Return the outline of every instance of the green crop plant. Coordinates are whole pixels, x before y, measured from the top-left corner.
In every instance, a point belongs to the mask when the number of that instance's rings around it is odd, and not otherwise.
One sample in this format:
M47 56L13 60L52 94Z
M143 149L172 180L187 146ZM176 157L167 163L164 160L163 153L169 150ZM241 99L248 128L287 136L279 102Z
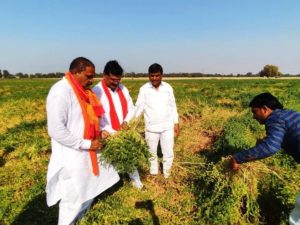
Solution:
M224 125L220 136L214 146L214 151L220 153L218 154L225 155L232 154L239 151L247 149L254 146L256 144L257 140L262 138L264 134L264 127L259 125L257 122L252 119L251 113L247 113L240 116L230 118Z
M221 158L255 144L256 139L261 139L265 134L264 126L260 125L253 119L248 106L250 100L257 94L268 91L277 96L286 108L300 111L300 79L226 79L191 79L167 80L173 87L180 119L180 134L175 142L174 151L175 155L171 179L165 180L161 174L154 178L145 173L140 173L145 189L141 191L136 191L127 180L123 179L107 191L99 196L92 207L78 224L84 225L93 224L159 224L199 224L203 225L218 224L286 224L289 213L293 207L296 196L300 189L298 182L300 178L299 166L288 156L283 151L263 160L247 163L240 166L241 171L235 174L227 173L223 166ZM47 166L50 158L50 139L47 132L45 103L48 90L58 79L0 79L0 200L0 225L9 225L57 224L58 205L48 208L45 201L46 195L45 191ZM125 79L121 79L128 88L135 103L139 89L148 79ZM140 125L134 131L140 134L145 128ZM95 85L101 78L97 77L94 81ZM193 190L190 185L195 183ZM216 202L215 207L210 201ZM235 189L230 184L236 184Z
M260 217L259 210L259 206L256 200L258 193L257 187L258 183L258 174L260 171L255 165L243 167L238 173L234 174L226 171L227 167L226 163L226 159L223 158L221 161L215 164L211 163L203 164L199 168L194 188L195 193L197 197L197 201L198 209L197 216L199 220L203 220L207 224L259 224Z
M287 220L288 214L292 207L299 189L299 185L297 182L300 178L300 173L294 171L299 171L299 167L291 157L281 152L272 157L259 161L246 163L241 165L237 173L228 173L228 167L225 159L220 157L242 151L254 146L257 139L261 139L264 135L264 126L261 126L250 117L252 116L248 113L239 117L231 118L225 123L224 128L207 161L215 161L216 163L209 162L200 167L198 173L194 188L196 194L199 208L198 215L198 219L201 218L208 224L261 224L265 223L272 224ZM270 201L272 204L272 210L269 209Z
M101 152L101 160L108 163L112 164L120 173L131 172L138 168L145 168L149 164L149 160L151 156L150 151L149 153L148 147L144 139L141 135L137 130L138 128L137 124L140 124L134 121L129 124L129 129L119 131L108 138L105 142L104 147Z

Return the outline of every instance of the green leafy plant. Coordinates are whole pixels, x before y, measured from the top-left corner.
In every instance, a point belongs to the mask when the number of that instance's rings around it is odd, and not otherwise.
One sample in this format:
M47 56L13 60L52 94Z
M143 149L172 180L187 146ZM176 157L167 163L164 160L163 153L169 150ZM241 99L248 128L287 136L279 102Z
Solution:
M260 218L259 211L259 206L256 200L258 194L257 187L258 181L257 176L259 169L249 166L243 168L236 174L226 172L227 166L225 157L217 164L209 163L202 165L197 176L197 181L194 187L197 198L197 203L199 207L198 216L208 224L257 224Z
M105 145L101 153L101 159L108 163L112 164L120 173L131 172L138 168L145 168L149 163L149 159L151 155L148 149L148 147L143 137L138 131L138 126L139 122L134 121L129 124L129 128L126 130L121 130L115 134L111 136L106 140Z

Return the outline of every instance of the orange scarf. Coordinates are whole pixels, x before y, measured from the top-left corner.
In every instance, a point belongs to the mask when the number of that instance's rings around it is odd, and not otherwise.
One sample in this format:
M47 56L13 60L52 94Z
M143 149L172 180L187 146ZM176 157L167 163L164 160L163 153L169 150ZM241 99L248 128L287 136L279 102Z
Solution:
M107 97L109 102L110 112L110 117L112 128L117 131L121 128L121 125L116 112L114 104L112 98L111 94L105 82L102 80L101 84L102 84L103 89ZM126 99L121 89L122 88L117 87L117 91L121 104L123 116L123 120L124 120L128 112L128 107Z
M99 137L100 133L99 128L99 118L104 114L104 110L97 97L89 88L85 90L82 86L74 77L71 72L67 72L65 77L71 86L77 98L82 110L82 114L84 119L84 139L93 140ZM89 148L90 159L91 158L93 172L96 177L99 173L99 170L96 151Z

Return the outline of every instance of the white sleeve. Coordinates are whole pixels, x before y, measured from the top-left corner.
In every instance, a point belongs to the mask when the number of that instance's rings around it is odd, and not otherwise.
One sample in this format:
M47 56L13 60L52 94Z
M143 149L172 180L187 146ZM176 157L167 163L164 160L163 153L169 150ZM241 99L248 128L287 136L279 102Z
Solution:
M143 88L140 88L140 89L136 103L135 108L135 118L139 117L143 112L144 111L145 103L145 96Z
M78 138L73 135L66 125L68 120L68 110L69 106L67 98L69 96L64 96L53 93L50 92L47 98L46 111L47 109L47 120L48 132L49 136L62 145L77 150L88 150L91 145L91 140L87 140L82 138Z
M112 127L106 116L103 116L100 121L100 127L101 131L105 130L111 134L116 132Z

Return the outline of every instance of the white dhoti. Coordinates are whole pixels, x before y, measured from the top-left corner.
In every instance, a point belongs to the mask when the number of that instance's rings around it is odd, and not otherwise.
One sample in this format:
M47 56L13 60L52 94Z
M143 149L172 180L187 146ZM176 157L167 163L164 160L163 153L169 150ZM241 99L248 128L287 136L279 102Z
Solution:
M60 172L59 179L59 183L61 187L62 193L62 197L59 204L59 212L58 225L65 225L74 224L76 220L80 219L84 214L90 207L94 199L87 200L86 202L82 203L78 203L78 198L79 194L76 188L71 188L75 186L74 185L70 176L67 171L64 169Z
M98 176L94 176L91 171L81 170L77 168L67 169L64 168L59 171L56 176L49 180L47 186L46 190L47 194L47 202L49 206L56 204L56 202L60 200L59 207L59 214L58 225L67 225L72 224L81 218L84 214L90 207L95 197L102 193L113 185L118 182L119 176L115 169L112 166L100 163L102 164L99 165L100 173Z

